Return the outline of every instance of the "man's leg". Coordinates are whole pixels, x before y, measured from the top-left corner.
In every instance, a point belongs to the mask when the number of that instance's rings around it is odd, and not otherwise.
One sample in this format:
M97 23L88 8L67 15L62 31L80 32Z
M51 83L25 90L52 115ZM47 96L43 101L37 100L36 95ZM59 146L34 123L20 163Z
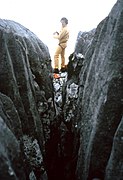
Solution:
M54 58L54 67L55 69L59 69L59 55L61 54L62 50L62 49L58 44L58 46L55 53Z
M61 68L65 68L65 48L62 48L61 55Z
M61 72L63 72L67 71L65 63L65 48L63 48L61 54Z

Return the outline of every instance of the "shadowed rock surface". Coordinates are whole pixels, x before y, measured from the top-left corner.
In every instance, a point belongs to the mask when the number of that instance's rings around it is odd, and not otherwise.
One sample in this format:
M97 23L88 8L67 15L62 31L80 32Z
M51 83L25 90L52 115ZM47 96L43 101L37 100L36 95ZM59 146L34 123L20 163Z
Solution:
M121 120L121 121L118 127L114 137L112 149L111 154L109 159L108 164L106 168L106 172L105 179L107 180L111 180L111 179L115 180L116 178L116 180L123 179L123 153L122 148L123 150L123 116Z
M53 102L54 97L53 92L52 80L51 75L51 61L48 49L46 45L41 42L33 33L21 25L15 22L7 20L0 20L0 91L3 95L1 94L0 98L1 118L4 122L7 127L14 138L13 143L13 149L14 153L19 155L18 150L21 150L23 161L23 165L21 164L24 169L23 173L24 173L27 179L33 176L38 179L47 179L44 164L43 157L45 157L45 147L46 143L50 137L50 130L49 125L53 122L55 113ZM16 173L18 166L13 171L14 177L19 179L23 179L20 174L18 176ZM17 143L16 138L19 140L18 144L19 144L17 151L14 147ZM9 145L9 140L6 135L5 140ZM9 151L7 144L5 147L5 151ZM3 167L1 167L0 171L4 172L3 171ZM11 175L6 177L11 179ZM10 99L8 102L7 98ZM2 159L4 156L1 156ZM1 142L1 135L0 140Z
M94 36L95 32L96 29L92 29L91 31L87 32L81 32L81 30L78 34L76 42L75 51L77 54L80 53L84 55L85 55L90 46Z
M19 144L18 139L22 134L21 128L20 121L18 114L11 100L6 96L0 93L0 179L4 179L8 180L10 179L14 180L19 178L18 177L22 180L26 179L24 171L22 157Z
M80 129L80 146L78 156L77 169L76 173L77 175L77 179L85 180L88 179L90 180L95 178L102 179L122 179L122 166L123 162L121 157L119 161L118 157L122 156L122 152L115 150L118 146L122 147L120 140L118 145L117 136L122 139L120 124L122 122L123 104L123 43L122 39L123 31L123 2L119 0L110 13L98 26L95 33L93 40L86 54L83 68L81 69L80 78L79 90L77 104L78 109L76 113L78 117L77 116L78 125ZM114 172L115 164L117 168ZM121 163L120 167L117 163Z

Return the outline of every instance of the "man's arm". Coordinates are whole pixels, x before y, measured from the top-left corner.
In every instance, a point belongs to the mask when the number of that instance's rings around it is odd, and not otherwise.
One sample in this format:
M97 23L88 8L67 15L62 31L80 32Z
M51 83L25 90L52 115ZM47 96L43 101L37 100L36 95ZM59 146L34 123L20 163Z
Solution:
M53 33L53 37L57 39L59 38L59 33L57 31Z

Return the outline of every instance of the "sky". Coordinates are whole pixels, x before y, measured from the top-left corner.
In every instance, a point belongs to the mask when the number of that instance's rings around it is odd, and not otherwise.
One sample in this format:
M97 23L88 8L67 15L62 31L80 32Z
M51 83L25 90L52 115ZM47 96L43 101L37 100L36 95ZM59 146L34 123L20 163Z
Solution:
M68 43L67 52L68 54L71 50L71 54L73 52L77 35L79 31L89 31L94 28L96 28L99 23L109 14L112 8L117 1L118 0L61 0L63 1L55 0L42 0L44 1L38 0L1 0L0 4L1 8L0 13L0 18L2 19L6 19L13 20L19 23L27 28L35 34L48 46L51 56L52 57L55 50L55 47L57 43L55 38L54 40L53 37L53 32L58 31L60 30L61 26L60 20L63 16L67 18L69 23L68 25L70 32L70 38Z

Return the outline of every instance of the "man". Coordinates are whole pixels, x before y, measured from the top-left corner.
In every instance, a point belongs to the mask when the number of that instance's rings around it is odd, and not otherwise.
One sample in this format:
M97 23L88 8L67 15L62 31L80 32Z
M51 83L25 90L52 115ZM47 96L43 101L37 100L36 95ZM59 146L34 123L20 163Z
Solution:
M59 43L56 49L54 56L54 73L59 73L59 56L61 56L61 71L64 72L65 70L65 49L67 46L67 42L69 38L69 32L67 26L68 22L67 18L63 17L60 21L62 25L61 29L59 33L57 32L56 31L53 35L55 36L53 37L59 40Z

